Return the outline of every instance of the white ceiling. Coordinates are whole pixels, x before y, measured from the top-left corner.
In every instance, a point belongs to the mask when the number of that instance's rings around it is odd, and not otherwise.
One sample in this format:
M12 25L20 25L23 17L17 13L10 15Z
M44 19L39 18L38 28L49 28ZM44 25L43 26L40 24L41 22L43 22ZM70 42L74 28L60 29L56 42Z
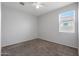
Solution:
M23 6L18 3L20 2L2 2L3 7L4 6L7 6L13 8L26 12L36 16L43 15L41 14L48 13L49 12L57 9L68 5L74 3L72 2L42 2L44 3L44 7L42 7L38 9L34 8L36 7L32 5L31 2L23 2L26 4Z

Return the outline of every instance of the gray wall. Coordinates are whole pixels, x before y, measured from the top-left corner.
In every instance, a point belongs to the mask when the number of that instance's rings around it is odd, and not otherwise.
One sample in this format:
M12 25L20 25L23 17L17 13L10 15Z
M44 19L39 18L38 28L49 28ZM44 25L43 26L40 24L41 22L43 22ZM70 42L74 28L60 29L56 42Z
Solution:
M79 1L78 3L78 56L79 54Z
M2 37L1 44L2 42L2 47L5 46L14 44L25 41L30 40L36 38L37 38L37 18L34 16L28 14L15 9L10 8L5 6L2 6L2 11L1 9L2 15L2 24L1 22L2 29L1 27L2 33L1 31L2 35Z
M1 1L0 3L0 56L1 54Z
M38 17L39 21L38 19L39 23L39 33L38 37L42 39L50 41L61 44L66 45L68 46L77 48L77 42L78 44L77 35L77 12L78 14L77 9L77 4L78 3L67 6L64 7L56 10L54 11L52 11L46 14L42 15ZM59 32L59 14L66 11L70 11L71 10L75 10L76 15L75 22L76 22L75 26L76 28L75 29L75 33L67 33Z

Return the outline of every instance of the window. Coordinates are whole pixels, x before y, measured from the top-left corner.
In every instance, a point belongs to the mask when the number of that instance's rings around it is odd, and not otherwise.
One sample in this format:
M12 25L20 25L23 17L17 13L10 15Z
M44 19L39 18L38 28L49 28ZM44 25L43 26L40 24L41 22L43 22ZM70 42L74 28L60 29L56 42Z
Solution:
M74 33L75 31L75 11L73 10L69 11L67 11L59 14L59 32L63 32Z

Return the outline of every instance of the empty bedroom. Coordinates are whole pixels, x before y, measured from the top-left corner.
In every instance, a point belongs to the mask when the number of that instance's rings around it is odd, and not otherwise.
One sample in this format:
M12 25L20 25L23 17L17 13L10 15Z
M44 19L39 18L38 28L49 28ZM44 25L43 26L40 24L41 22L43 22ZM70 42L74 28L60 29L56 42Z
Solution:
M78 56L78 30L77 25L78 27L77 23L78 21L77 18L78 20L77 14L78 16L78 3L76 2L1 2L1 55L4 56Z

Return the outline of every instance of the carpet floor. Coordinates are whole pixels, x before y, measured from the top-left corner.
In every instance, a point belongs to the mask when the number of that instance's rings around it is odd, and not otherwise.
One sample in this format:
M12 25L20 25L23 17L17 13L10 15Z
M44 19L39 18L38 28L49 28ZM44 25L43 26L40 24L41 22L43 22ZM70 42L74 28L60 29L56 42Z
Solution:
M0 55L5 56L77 56L78 54L78 50L75 48L70 47L63 45L51 42L45 40L39 39L35 39L33 40L32 40L20 43L8 46L2 48L2 54Z

